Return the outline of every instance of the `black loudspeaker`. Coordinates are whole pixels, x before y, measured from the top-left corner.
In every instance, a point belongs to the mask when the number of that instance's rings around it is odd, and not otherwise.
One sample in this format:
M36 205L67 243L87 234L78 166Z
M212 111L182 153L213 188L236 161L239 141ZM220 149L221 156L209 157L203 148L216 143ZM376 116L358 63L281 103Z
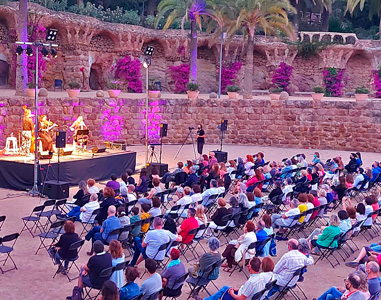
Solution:
M147 174L150 175L151 175L151 171L154 166L158 171L159 173L160 178L161 177L167 172L168 172L168 164L160 163L150 163L147 167Z
M56 131L56 148L65 148L66 146L66 132L62 131L58 131L57 133Z
M216 156L218 162L224 162L226 163L227 161L228 153L223 151L214 151L215 155L215 158Z
M227 131L228 121L229 120L221 120L221 131Z
M168 124L166 123L161 123L160 126L160 137L165 137L167 136Z
M46 181L44 184L42 194L46 196L50 199L64 199L69 197L69 182L50 180L52 181Z
M91 149L92 153L104 153L106 150L106 146L102 145L98 145L100 146L95 146Z

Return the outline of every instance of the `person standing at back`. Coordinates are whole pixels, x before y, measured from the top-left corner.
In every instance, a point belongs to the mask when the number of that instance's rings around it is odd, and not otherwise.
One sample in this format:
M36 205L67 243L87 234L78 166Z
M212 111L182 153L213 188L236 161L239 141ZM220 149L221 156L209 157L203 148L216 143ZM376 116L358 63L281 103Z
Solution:
M197 134L196 139L197 137L197 146L198 152L201 156L202 155L204 143L205 143L205 131L203 129L201 124L199 124L197 130Z

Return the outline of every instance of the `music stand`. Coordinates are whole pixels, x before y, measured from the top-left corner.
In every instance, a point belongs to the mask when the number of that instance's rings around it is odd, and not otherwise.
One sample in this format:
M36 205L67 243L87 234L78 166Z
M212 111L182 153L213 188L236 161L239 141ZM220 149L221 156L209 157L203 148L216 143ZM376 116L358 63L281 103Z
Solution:
M81 145L82 151L83 149L83 136L86 135L88 136L89 135L89 131L88 129L84 129L82 130L77 130L76 133L77 139L78 141L78 136L82 136L81 137L82 142L80 143ZM75 150L74 148L73 150Z

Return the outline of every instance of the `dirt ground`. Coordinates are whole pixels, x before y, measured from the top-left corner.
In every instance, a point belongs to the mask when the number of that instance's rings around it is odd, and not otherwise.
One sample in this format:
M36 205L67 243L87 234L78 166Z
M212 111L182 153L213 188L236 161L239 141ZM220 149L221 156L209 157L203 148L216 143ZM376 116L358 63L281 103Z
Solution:
M34 238L27 232L23 232L16 244L12 255L19 269L0 275L0 300L64 300L66 296L70 296L76 281L69 282L64 275L57 275L55 279L52 278L56 269L45 250L40 250L38 254L34 254L39 244L39 237ZM44 199L30 197L24 192L0 189L0 215L6 215L7 219L0 233L1 236L21 231L22 226L21 217L29 215L33 207L43 203ZM327 289L333 285L342 286L344 277L353 269L346 268L340 258L340 265L333 269L326 260L321 261L316 265L310 266L303 282L299 284L306 294L309 300L319 296ZM255 153L260 150L266 154L266 160L280 160L285 157L302 152L306 154L309 162L315 149L298 149L226 145L224 150L229 152L229 157L234 158L238 156L244 156L249 153ZM238 288L245 282L245 275L236 271L231 277L221 270L219 279L215 282L219 288L226 285ZM172 169L177 161L173 159L180 146L164 146L163 162L167 162ZM328 158L338 155L342 155L345 163L350 152L322 150L321 155L324 161ZM379 155L375 153L363 153L364 166L370 166L374 160L378 160ZM144 158L144 146L136 146L129 149L137 152L138 167L142 165ZM89 258L86 254L90 247L89 242L86 242L80 253L79 264L85 264ZM274 258L275 264L286 250L286 242L277 242L278 256ZM186 145L181 151L179 157L193 157L193 150L191 145ZM370 242L366 242L362 236L355 240L360 247L380 240L376 238ZM189 287L184 285L182 296L178 299L187 299ZM217 149L217 145L207 145L205 151ZM70 189L70 197L76 192L78 188L74 187ZM83 227L77 222L76 231L80 231ZM193 265L194 261L187 264L185 258L181 260L188 266ZM213 294L216 290L210 285L209 289ZM104 183L96 183L100 188L104 187ZM139 265L138 270L143 272L143 265ZM142 279L137 279L139 285L147 276ZM201 293L200 297L206 297L206 293ZM127 259L131 259L126 251ZM354 258L358 251L349 260ZM75 273L73 268L71 275ZM289 295L287 299L293 299ZM192 256L188 252L188 257ZM7 267L12 266L7 263Z

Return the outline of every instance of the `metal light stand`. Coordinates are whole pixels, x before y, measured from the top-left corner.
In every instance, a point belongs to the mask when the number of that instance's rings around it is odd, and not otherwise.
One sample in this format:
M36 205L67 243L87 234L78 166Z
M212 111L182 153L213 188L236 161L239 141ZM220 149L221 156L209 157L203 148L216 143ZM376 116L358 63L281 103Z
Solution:
M34 163L34 183L32 188L29 192L29 195L33 196L39 196L38 181L38 170L39 166L38 149L38 96L38 81L39 77L38 70L39 58L38 60L39 52L39 48L44 46L51 47L58 47L58 45L50 43L32 42L25 42L17 41L16 44L21 45L31 45L35 46L35 58L36 56L35 65L35 102L35 122L34 126L35 136L35 147L34 156L35 154Z
M220 54L219 71L219 82L218 97L220 100L221 96L221 87L222 69L222 63L223 53L222 55L223 49L223 44L224 40L226 37L226 33L224 32L222 33L221 34L220 50Z
M191 127L189 127L189 132L187 136L184 140L175 157L174 156L174 160L176 160L181 150L188 139L190 136L191 138L191 139L193 147L195 160L196 160L196 153L194 140L192 132L193 128Z

